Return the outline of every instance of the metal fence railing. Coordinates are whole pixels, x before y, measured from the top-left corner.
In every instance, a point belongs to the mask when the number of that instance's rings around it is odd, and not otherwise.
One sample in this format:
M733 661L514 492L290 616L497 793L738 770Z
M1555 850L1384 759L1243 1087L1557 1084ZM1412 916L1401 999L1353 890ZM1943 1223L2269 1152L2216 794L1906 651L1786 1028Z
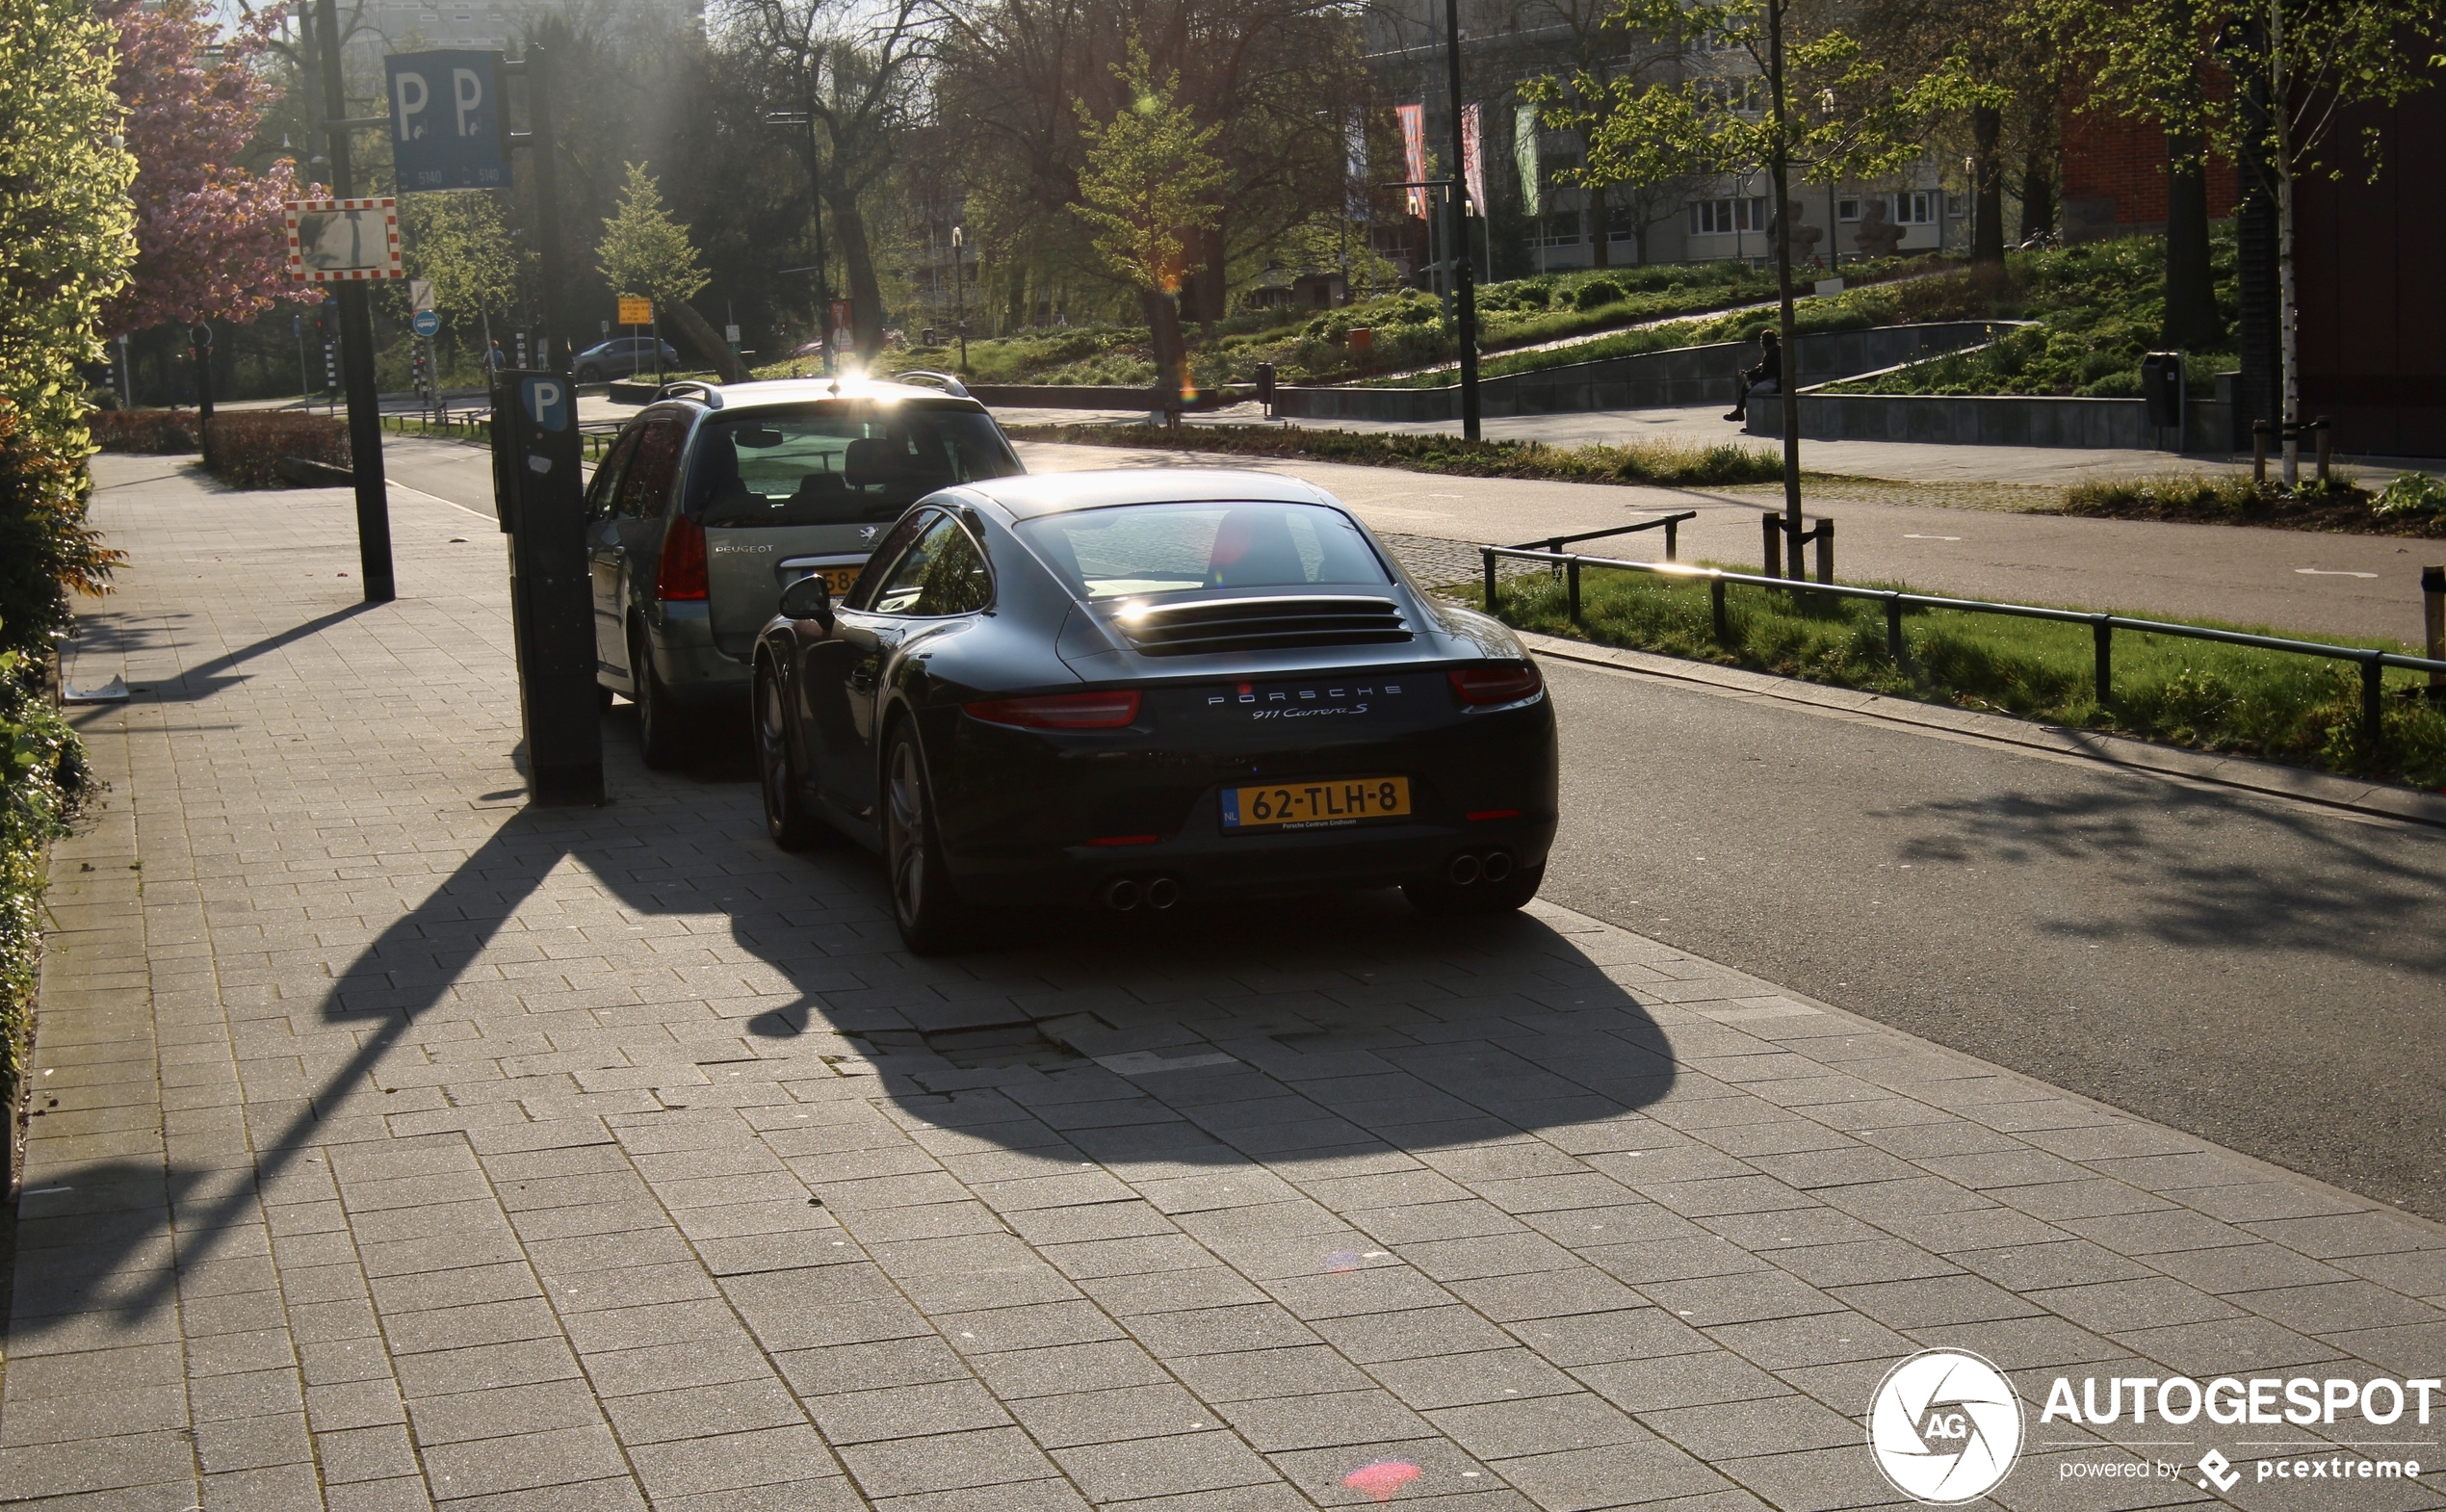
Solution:
M1564 572L1569 616L1575 625L1581 618L1581 574L1584 567L1643 573L1708 584L1714 635L1720 643L1730 640L1726 588L1736 584L1793 593L1872 601L1884 604L1887 653L1899 666L1909 662L1902 618L1907 609L1945 610L2090 625L2094 634L2095 696L2100 705L2111 701L2113 683L2113 635L2118 631L2180 638L2355 664L2361 668L2363 743L2373 750L2382 742L2383 671L2394 668L2446 675L2446 662L2398 653L2137 618L2125 615L1956 598L1733 572L1669 561L1653 562L1563 554L1525 547L1482 546L1486 603L1491 613L1499 608L1498 559L1553 563Z

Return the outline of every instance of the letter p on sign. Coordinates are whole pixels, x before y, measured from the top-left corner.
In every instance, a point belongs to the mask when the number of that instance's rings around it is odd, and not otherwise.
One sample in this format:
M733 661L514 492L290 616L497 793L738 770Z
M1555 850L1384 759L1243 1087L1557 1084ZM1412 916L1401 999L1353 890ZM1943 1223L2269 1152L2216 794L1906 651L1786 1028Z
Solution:
M509 187L508 148L500 98L499 53L453 50L389 56L384 58L396 168L400 189L405 193Z

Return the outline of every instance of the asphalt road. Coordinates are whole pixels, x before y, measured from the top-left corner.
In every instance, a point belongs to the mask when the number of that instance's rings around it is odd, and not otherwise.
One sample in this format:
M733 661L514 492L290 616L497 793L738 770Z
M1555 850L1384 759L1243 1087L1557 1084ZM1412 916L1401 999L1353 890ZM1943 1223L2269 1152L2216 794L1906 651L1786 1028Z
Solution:
M1549 898L1883 1022L2351 1189L2446 1220L2446 1018L2445 834L2080 761L1853 720L1626 674L1551 663L1548 670L1563 718L1565 828L1546 889ZM392 443L396 481L489 514L483 454L435 443ZM1391 494L1385 527L1419 534L1419 490L1479 494L1468 482L1342 467L1327 484L1360 507Z
M2445 1219L2446 940L2434 925L2446 903L2446 833L2017 750L1862 723L1641 677L1548 664L1565 733L1564 832L1545 892L1551 899L1883 1022L2372 1197Z

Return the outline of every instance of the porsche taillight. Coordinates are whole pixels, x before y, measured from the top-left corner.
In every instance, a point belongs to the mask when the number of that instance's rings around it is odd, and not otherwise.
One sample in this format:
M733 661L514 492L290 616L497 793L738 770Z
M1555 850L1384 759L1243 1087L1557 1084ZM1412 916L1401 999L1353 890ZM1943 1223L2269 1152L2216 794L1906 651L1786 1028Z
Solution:
M695 519L684 513L673 518L664 539L658 567L656 597L663 602L703 600L708 596L707 552L704 529Z
M1141 695L1135 691L1112 691L972 702L963 706L970 717L986 722L1030 728L1061 730L1113 729L1128 726L1137 718Z
M1474 705L1496 705L1519 702L1534 696L1542 690L1542 676L1534 665L1500 665L1454 668L1446 673L1454 691L1464 702Z

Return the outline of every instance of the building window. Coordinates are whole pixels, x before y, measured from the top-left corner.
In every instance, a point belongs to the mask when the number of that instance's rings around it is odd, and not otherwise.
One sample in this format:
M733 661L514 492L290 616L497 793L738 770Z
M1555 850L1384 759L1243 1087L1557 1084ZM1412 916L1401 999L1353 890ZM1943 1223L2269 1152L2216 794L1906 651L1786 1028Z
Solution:
M1837 200L1837 221L1843 222L1858 222L1861 218L1861 201L1856 198L1843 198Z
M1919 225L1934 223L1939 217L1941 193L1931 191L1900 192L1893 196L1893 220L1897 224Z
M1689 232L1694 235L1722 235L1764 230L1767 218L1765 196L1750 196L1690 201L1689 206Z

